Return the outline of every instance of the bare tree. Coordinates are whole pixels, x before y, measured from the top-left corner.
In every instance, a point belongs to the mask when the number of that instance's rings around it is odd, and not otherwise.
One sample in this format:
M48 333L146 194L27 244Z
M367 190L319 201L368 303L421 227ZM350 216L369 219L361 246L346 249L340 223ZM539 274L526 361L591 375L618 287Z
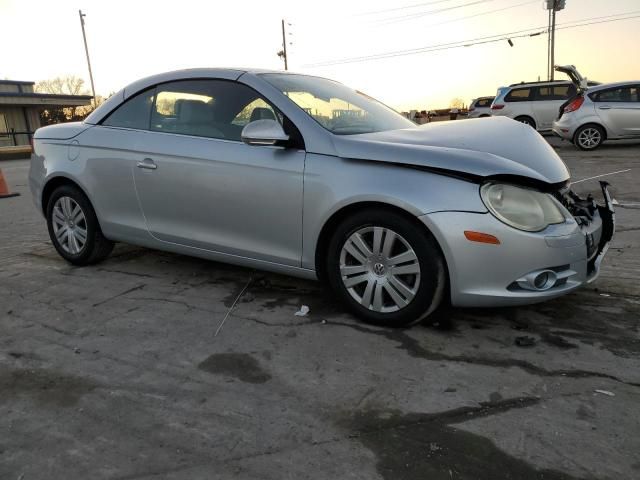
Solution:
M88 90L84 88L84 79L72 75L68 75L63 77L57 77L53 79L40 81L35 85L36 92L54 94L67 94L72 95L89 94Z
M89 91L84 86L85 82L82 78L71 75L64 76L38 82L35 86L35 91L39 93L72 95L90 95ZM62 117L69 121L80 120L87 116L94 108L86 106L84 107L71 107L62 109L58 112L49 111L45 110L41 116L45 124L55 119L56 124ZM102 103L103 99L96 98L96 104Z
M457 97L451 100L450 105L451 108L456 108L460 109L464 108L464 102L461 98Z

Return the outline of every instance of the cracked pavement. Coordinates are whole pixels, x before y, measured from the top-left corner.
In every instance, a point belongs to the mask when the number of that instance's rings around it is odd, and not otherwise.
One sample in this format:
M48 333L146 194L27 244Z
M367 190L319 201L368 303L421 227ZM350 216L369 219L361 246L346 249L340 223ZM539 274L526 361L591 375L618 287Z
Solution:
M394 331L358 323L317 283L119 244L106 262L80 269L65 263L50 246L43 218L34 209L26 183L28 160L0 162L10 187L23 196L0 200L0 479L94 478L125 479L470 479L632 479L640 477L640 154L639 144L612 143L587 154L555 139L549 140L571 168L573 180L629 168L631 172L607 178L620 205L617 209L618 231L597 282L563 298L530 307L495 309L446 309L437 313L438 325ZM580 193L600 191L596 180L575 185ZM516 336L534 337L535 346L515 346ZM306 318L293 315L304 304L311 308ZM246 289L220 329L221 323L246 285Z

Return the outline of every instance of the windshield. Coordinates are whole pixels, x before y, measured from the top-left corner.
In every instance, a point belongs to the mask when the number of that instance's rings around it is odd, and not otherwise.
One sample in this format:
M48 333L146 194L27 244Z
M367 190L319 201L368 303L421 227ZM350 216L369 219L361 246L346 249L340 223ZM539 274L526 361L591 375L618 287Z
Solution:
M415 124L398 113L372 98L362 93L351 89L337 82L323 78L291 74L261 74L265 79L287 96L310 116L328 130L335 134L344 135L375 132L415 127Z

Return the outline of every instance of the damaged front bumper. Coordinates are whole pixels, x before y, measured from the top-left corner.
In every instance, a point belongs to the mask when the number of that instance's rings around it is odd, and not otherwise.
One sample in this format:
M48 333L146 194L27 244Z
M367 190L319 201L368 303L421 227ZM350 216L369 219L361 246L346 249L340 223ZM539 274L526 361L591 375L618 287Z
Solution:
M567 189L556 195L573 217L562 224L552 225L541 232L526 232L509 227L488 213L456 212L436 212L419 217L437 239L442 249L448 266L452 305L465 307L522 305L539 302L566 294L596 279L615 230L615 215L607 182L600 182L605 204L599 204L590 196L584 199ZM501 241L499 245L469 242L462 233L466 230L473 230L493 235Z
M604 199L604 205L599 205L590 194L585 200L570 191L561 197L561 201L574 217L585 237L587 249L587 274L589 283L596 279L599 274L602 261L608 250L615 231L615 213L611 196L608 188L609 184L605 181L599 181Z

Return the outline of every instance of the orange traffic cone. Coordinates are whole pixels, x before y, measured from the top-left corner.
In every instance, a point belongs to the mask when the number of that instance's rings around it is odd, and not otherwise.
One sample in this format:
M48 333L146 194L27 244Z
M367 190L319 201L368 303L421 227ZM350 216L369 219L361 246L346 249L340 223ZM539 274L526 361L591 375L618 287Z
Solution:
M8 187L1 169L0 170L0 198L4 198L13 197L20 195L19 193L10 193Z

